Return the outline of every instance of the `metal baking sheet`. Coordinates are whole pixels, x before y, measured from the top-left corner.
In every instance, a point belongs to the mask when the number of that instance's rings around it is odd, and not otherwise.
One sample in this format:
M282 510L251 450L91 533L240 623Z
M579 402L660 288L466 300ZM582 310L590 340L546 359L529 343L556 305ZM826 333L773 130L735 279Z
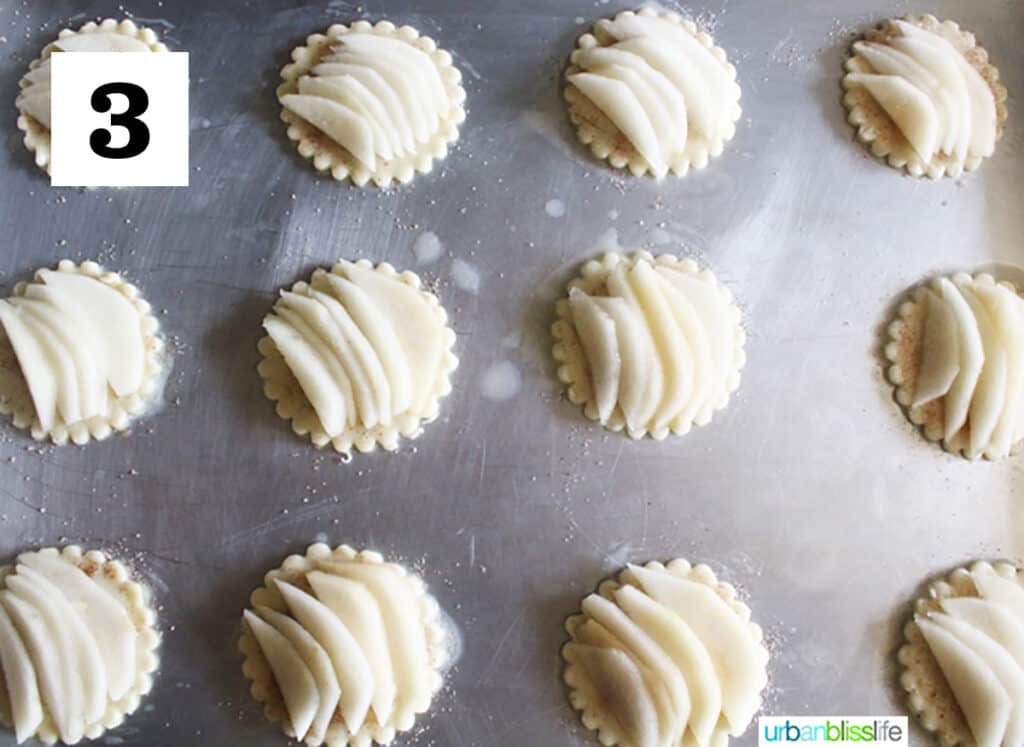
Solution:
M63 257L97 259L135 281L157 309L175 354L164 407L125 436L83 448L41 446L6 425L0 441L0 556L68 541L109 548L134 563L154 590L164 634L161 671L142 709L101 740L108 745L283 744L284 738L249 698L236 647L240 611L265 571L316 539L376 548L419 568L463 635L464 651L417 737L400 743L447 745L594 745L567 704L558 673L563 620L600 579L629 561L683 557L706 563L741 588L774 649L766 711L775 714L902 714L891 661L908 603L923 581L974 558L1024 556L1021 459L973 465L925 442L904 419L880 373L879 334L899 295L929 274L997 262L1022 263L1024 135L1014 93L1024 90L1024 6L1014 0L804 0L697 0L686 10L710 27L739 69L744 111L737 136L707 170L662 183L616 176L576 145L557 91L563 62L587 23L630 6L614 1L335 0L302 4L271 0L85 2L0 0L0 101L7 102L6 147L0 150L0 278L5 288ZM296 438L261 393L255 345L275 291L339 257L365 257L417 270L437 286L458 334L459 367L441 419L396 454L357 455L349 464ZM727 410L684 438L638 443L602 431L562 398L549 353L553 302L577 267L612 228L624 246L686 252L709 264L742 303L749 336L742 386ZM189 189L53 190L32 163L13 124L17 78L58 29L98 16L126 16L156 28L172 48L192 52L192 185ZM279 69L307 34L363 16L412 24L454 53L469 92L469 114L459 145L436 172L394 192L362 191L317 175L286 138L273 93ZM902 177L855 144L839 99L842 58L853 35L890 15L926 11L958 20L986 45L1011 92L1009 124L996 153L976 174L934 183ZM413 245L423 231L436 232L446 250L438 262L417 268ZM735 744L754 744L753 727Z

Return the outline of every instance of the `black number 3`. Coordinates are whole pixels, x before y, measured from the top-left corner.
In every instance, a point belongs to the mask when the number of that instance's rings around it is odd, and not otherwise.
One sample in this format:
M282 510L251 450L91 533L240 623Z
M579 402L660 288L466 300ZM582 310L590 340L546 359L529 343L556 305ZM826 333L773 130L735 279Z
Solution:
M110 125L123 127L128 131L129 139L125 145L119 148L110 148L109 144L112 138L109 130L100 128L93 131L90 136L90 148L100 157L111 159L125 159L137 156L145 151L150 141L150 132L147 125L137 118L148 110L149 102L148 93L138 85L125 82L115 82L102 85L94 91L91 97L91 106L98 113L106 113L112 108L111 94L121 94L128 99L128 108L122 113L110 114Z

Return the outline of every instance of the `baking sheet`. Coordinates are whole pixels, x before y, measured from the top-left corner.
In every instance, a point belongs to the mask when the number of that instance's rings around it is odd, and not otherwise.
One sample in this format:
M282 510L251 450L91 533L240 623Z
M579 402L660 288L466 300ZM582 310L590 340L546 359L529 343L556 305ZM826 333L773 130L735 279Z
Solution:
M879 372L879 333L900 293L934 272L1022 261L1024 141L1014 93L1024 89L1021 47L1024 6L1012 0L881 1L706 0L688 5L739 67L744 114L736 137L706 171L662 183L618 177L574 144L556 80L576 37L594 20L630 6L619 2L422 0L294 4L270 0L88 2L0 0L0 99L9 103L0 167L0 271L4 288L63 257L97 259L135 280L158 311L175 356L164 407L130 434L85 448L40 446L7 425L0 436L0 557L33 547L73 542L110 548L135 564L155 592L164 633L161 670L143 708L102 741L130 745L283 744L284 738L249 699L236 648L239 613L265 571L316 539L375 548L419 568L464 637L464 652L414 743L442 745L593 745L566 702L559 678L560 624L602 577L628 562L681 556L706 563L741 588L774 649L766 711L777 714L902 714L891 663L907 604L923 581L977 557L1022 557L1021 459L973 465L926 443L903 418ZM341 256L387 260L435 282L457 332L460 365L440 420L397 454L358 455L348 464L297 439L261 394L255 344L275 291ZM727 410L684 438L636 443L601 430L561 397L549 353L553 302L577 267L611 228L625 246L687 252L708 263L741 301L749 335L743 384ZM192 185L189 189L52 190L21 145L12 101L26 63L65 25L129 13L192 56ZM467 82L469 115L459 146L436 172L392 193L354 189L316 175L286 138L273 95L279 69L306 35L364 15L412 24L453 52ZM926 11L957 20L980 36L1011 90L1009 123L995 156L974 175L932 183L899 176L855 143L840 102L841 63L851 36L890 15ZM446 251L438 262L417 268L413 245L424 231L436 232ZM735 744L754 744L754 728Z

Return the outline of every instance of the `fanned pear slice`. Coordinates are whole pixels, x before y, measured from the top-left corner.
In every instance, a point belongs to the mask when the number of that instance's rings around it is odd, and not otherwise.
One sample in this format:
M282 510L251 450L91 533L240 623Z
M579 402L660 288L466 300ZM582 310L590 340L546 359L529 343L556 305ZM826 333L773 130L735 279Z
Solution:
M940 134L940 124L938 115L932 102L927 95L904 78L893 75L881 75L858 73L852 73L847 76L847 82L864 86L891 118L910 144L923 160L930 160L936 151Z
M581 667L594 688L601 703L607 706L631 745L638 747L659 747L659 721L656 707L639 670L628 655L621 650L574 643L567 643L565 649L566 658Z
M721 689L709 654L692 630L681 618L653 600L633 586L626 584L615 593L616 601L626 614L652 638L672 660L682 674L687 687L691 708L687 725L700 747L709 747L722 707Z
M285 703L296 739L300 741L304 740L318 711L320 701L316 682L313 675L292 643L274 627L250 611L244 610L244 617L269 664Z
M352 156L370 169L375 168L376 161L373 133L365 121L350 109L334 101L316 96L310 96L298 94L286 94L279 99L282 105L323 132L350 152Z
M379 723L387 723L391 716L397 691L394 679L384 620L379 607L372 594L359 584L349 579L328 574L321 571L314 571L307 574L307 579L318 599L338 616L362 648L373 674L374 693L371 705Z
M735 736L742 733L753 718L760 704L759 694L766 681L765 663L767 654L752 637L746 623L711 589L703 584L680 578L668 572L661 572L630 564L629 569L648 595L683 619L702 643L710 656L722 688L722 712L729 724L729 733Z
M622 298L606 297L594 297L593 302L614 321L620 361L620 373L618 399L628 431L637 431L643 428L649 418L650 392L654 387L649 382L656 363L653 347L647 334L642 319L635 308Z
M925 289L925 319L923 331L921 366L911 407L917 408L948 393L960 369L959 346L959 335L956 317L948 304L932 291Z
M987 309L971 288L964 284L958 286L974 315L982 341L984 361L969 409L969 456L974 459L986 448L997 425L1005 403L1007 379L1007 358L1005 346L998 328L991 318Z
M358 644L337 616L320 601L298 588L278 579L276 586L292 614L304 628L309 631L330 657L341 689L340 708L343 722L350 733L357 733L364 723L373 696L373 678L368 662Z
M0 604L0 665L2 665L4 684L9 697L11 717L14 724L16 741L20 744L35 734L43 720L42 703L34 666L27 648L4 607Z
M958 346L960 365L958 373L945 399L945 425L944 440L948 443L966 424L971 403L984 362L984 351L980 331L971 308L955 285L945 277L938 280L940 294L956 318L959 333Z
M689 364L692 368L691 386L682 411L666 412L664 416L666 424L678 420L689 426L702 412L709 401L709 392L713 389L712 378L716 373L712 370L712 353L707 330L695 308L684 294L676 293L667 280L662 276L655 275L653 280L667 291L662 295L666 300L677 328L687 342L689 353ZM728 344L733 340L731 334L719 343ZM723 371L722 384L726 380Z
M302 659L314 680L318 699L317 710L306 733L311 741L323 740L329 727L340 698L340 687L330 658L325 650L303 626L287 615L265 606L256 606L256 613L288 640Z
M969 624L1003 646L1019 665L1024 669L1024 623L1011 612L1007 611L1003 606L986 599L971 597L953 597L939 600L941 607L948 615Z
M38 418L43 429L49 431L53 426L57 412L58 390L58 380L50 363L49 352L40 341L33 325L25 320L16 308L4 300L0 300L0 321L10 341L27 384Z
M1005 397L997 423L991 435L989 448L985 451L994 458L1008 456L1014 443L1014 433L1024 394L1024 320L1018 319L1015 293L1004 286L975 283L972 288L976 296L984 305L1001 344L1006 363Z
M376 155L385 160L391 160L396 154L393 145L392 133L380 119L382 106L374 96L364 97L359 90L357 81L349 76L326 78L304 76L298 80L298 94L305 96L318 97L331 100L345 107L364 119L372 134L373 149Z
M601 309L594 299L578 288L571 288L569 295L569 301L572 311L573 323L578 330L578 337L588 363L600 422L606 425L617 404L622 373L622 363L615 323L611 316Z
M151 52L150 47L140 39L120 33L100 31L92 33L81 33L71 34L57 40L55 45L60 51L69 52Z
M978 572L972 574L972 579L980 595L984 599L996 602L1014 614L1024 624L1024 590L1017 581L1008 579L992 572Z
M967 721L978 747L1000 747L1006 732L1013 706L1009 696L997 677L981 657L952 634L934 622L921 616L916 616L915 621L937 661Z

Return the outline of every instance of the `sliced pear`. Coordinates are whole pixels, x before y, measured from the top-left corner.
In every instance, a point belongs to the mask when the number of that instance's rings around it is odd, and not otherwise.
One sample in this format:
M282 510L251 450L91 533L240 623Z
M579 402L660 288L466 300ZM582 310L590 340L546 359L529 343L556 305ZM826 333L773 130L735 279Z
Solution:
M654 370L657 362L650 336L645 327L643 316L639 309L629 304L624 298L594 297L593 302L614 322L620 361L620 373L618 400L629 431L638 431L646 426L650 418L651 389L661 390L660 372Z
M398 136L402 152L408 153L415 149L417 140L416 133L410 118L406 116L402 99L380 73L371 68L349 63L321 63L314 67L311 72L326 79L341 77L349 77L357 81L378 100L386 111L389 123Z
M666 414L666 423L680 418L683 422L692 423L709 405L714 406L715 400L710 400L710 393L716 389L712 344L709 340L709 331L704 325L700 315L685 293L679 293L680 286L672 284L662 276L658 275L654 277L661 290L675 323L687 343L690 357L691 375L692 385L681 410ZM722 377L720 389L724 389L727 383L727 374ZM731 333L722 343L729 344L733 338Z
M1020 621L1024 622L1024 590L1017 581L1005 578L993 572L975 572L971 577L981 597L1002 606L1017 617Z
M600 422L606 424L614 411L618 398L622 365L614 320L589 296L579 288L571 288L569 296L569 301L575 328L588 365Z
M281 293L281 301L274 311L305 337L308 343L323 357L336 380L348 380L351 384L358 420L369 429L380 423L379 403L362 361L354 349L346 332L352 332L353 325L347 315L342 314L341 324L317 299L286 291ZM294 318L287 311L292 312L301 319L301 323ZM348 329L341 327L347 323Z
M679 616L692 630L706 649L714 665L722 691L722 712L729 724L729 733L737 737L745 730L759 707L761 691L767 680L765 667L767 654L753 637L747 623L740 618L721 597L704 584L683 579L668 572L630 565L629 568L645 592L653 599Z
M285 703L296 739L300 742L304 740L319 709L319 697L316 680L293 644L275 628L249 610L245 610L243 616L268 662Z
M661 735L666 744L673 745L679 744L687 725L691 709L690 699L685 680L673 661L647 632L625 614L616 604L597 594L592 594L583 599L581 606L583 612L606 629L621 643L622 647L642 665L651 671L655 679L666 689L667 701L663 703L656 698L662 727Z
M970 438L969 443L969 457L974 458L980 455L988 446L1002 413L1006 398L1007 374L1007 354L999 329L990 316L988 310L971 287L960 283L959 288L975 316L983 346L984 362L971 402L969 413Z
M967 721L978 747L1000 747L1004 738L1013 708L1013 702L998 678L982 657L951 633L936 623L922 616L915 616L915 621L937 661Z
M366 121L351 109L332 100L320 97L297 94L286 94L280 97L280 103L288 110L310 123L348 151L354 158L370 169L376 168L373 131Z
M99 347L107 380L117 396L122 397L137 393L142 383L145 361L145 344L138 311L125 296L100 281L76 273L41 270L39 275L47 287L56 291L50 296L61 311L78 319L81 325L91 333L90 337ZM29 290L36 286L28 285Z
M371 670L366 658L355 639L336 615L317 599L292 585L278 579L276 585L293 616L311 634L330 657L341 690L339 706L344 724L351 734L357 733L365 721L373 694L374 684Z
M938 282L939 293L956 318L958 329L958 348L960 364L959 371L945 399L945 425L944 440L948 443L965 425L984 362L984 350L979 327L971 308L955 285L948 278L940 278Z
M0 320L10 341L27 384L37 416L43 429L49 431L53 426L57 414L58 382L47 348L41 342L34 324L28 323L18 311L5 300L0 300Z
M347 411L346 404L338 383L331 374L321 356L287 323L277 316L269 316L263 321L263 326L281 353L315 411L327 435L332 438L345 430Z
M628 744L638 747L659 747L659 721L656 707L639 670L627 654L615 648L604 648L569 642L565 648L565 658L583 669L601 704L606 706L622 730Z
M381 112L376 109L381 106L379 101L371 96L365 99L361 96L354 78L348 77L326 78L303 76L298 80L298 91L300 95L320 97L334 101L349 109L363 119L369 127L373 136L373 147L376 155L385 160L391 160L395 155L391 133L384 123L379 118Z
M624 261L616 265L607 278L606 283L610 295L624 300L637 319L637 323L630 333L637 335L636 345L638 350L642 355L643 366L637 366L644 376L641 407L636 414L637 428L644 427L651 429L666 388L664 368L660 363L656 344L639 299L633 290L628 278L628 269ZM630 430L634 430L627 417L627 424L631 425Z
M645 113L641 102L629 86L620 81L597 74L581 72L569 75L568 80L599 109L603 112L631 143L647 163L656 178L662 178L667 174L668 166L663 156L656 131L650 119Z
M37 678L39 690L46 713L51 717L61 740L72 745L83 737L85 725L82 689L74 669L74 663L66 653L67 647L62 638L54 638L50 632L48 623L34 606L7 590L0 592L0 601L20 635L31 658Z
M1024 622L997 603L987 600L974 597L954 597L941 599L940 604L944 612L952 617L969 624L1002 646L1011 655L1018 665L1024 668Z
M397 692L394 708L394 720L398 723L408 722L412 714L424 712L429 706L433 690L428 646L418 599L408 580L387 565L345 561L317 563L326 573L350 579L363 585L377 601L384 624Z
M986 453L995 458L1007 456L1014 442L1014 432L1021 405L1024 400L1024 326L1018 318L1015 303L1016 294L1002 285L974 284L974 293L984 305L999 338L1006 360L1005 398Z
M331 272L314 281L314 286L320 286L337 297L360 330L372 346L386 374L391 395L390 411L396 415L406 412L410 408L412 397L412 378L408 360L398 340L396 333L385 318L377 311L372 299L367 293L350 281Z
M378 723L385 724L389 721L397 693L384 622L379 606L371 593L356 581L314 570L306 576L317 598L337 615L359 644L368 661L374 680L374 693L371 704Z
M136 630L123 604L77 567L59 559L36 552L19 555L19 574L25 566L39 573L59 588L71 606L77 611L96 642L103 660L110 700L119 701L135 682L137 637Z
M849 83L863 86L887 113L920 157L929 162L936 152L940 133L940 121L933 102L927 95L903 78L892 75L878 75L858 73L849 73L846 79Z
M686 684L691 706L688 725L700 747L709 747L714 730L720 716L722 703L721 688L709 654L692 630L679 616L671 612L631 585L624 585L615 594L616 601L625 612L672 660L681 673Z
M294 619L269 607L258 606L254 609L258 615L288 640L298 653L314 680L318 699L317 710L306 732L308 741L319 743L324 739L339 701L340 687L330 658L325 650L307 630Z
M15 729L16 741L20 744L35 734L43 720L42 704L35 669L25 644L4 607L0 604L0 661L10 704L10 710Z
M61 51L68 52L151 52L149 45L135 37L112 31L98 31L93 33L73 34L62 37L55 42L55 46Z
M912 406L915 408L946 395L949 391L959 371L960 365L958 343L959 337L957 319L947 303L930 290L925 290L925 320L923 329L921 365L916 384Z
M354 263L340 262L347 277L371 299L377 311L394 331L399 343L405 354L410 369L418 374L412 381L413 407L418 414L425 409L434 390L444 351L444 329L438 321L436 312L417 289L411 287L398 279Z

